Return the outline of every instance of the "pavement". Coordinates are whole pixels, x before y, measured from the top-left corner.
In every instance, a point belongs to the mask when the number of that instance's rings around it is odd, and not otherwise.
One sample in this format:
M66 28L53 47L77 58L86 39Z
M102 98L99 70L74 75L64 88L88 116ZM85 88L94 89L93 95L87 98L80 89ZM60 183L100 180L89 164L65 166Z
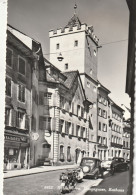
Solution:
M41 166L33 168L27 169L16 170L4 171L4 179L6 179L16 177L27 175L36 174L45 172L54 171L60 170L73 169L78 168L78 165L76 164L72 165L68 165L54 166Z
M99 185L103 180L102 178L98 178L97 180L89 180L89 181L85 183L85 187L78 193L78 195L82 195L87 194L85 193L89 191L91 187L95 187ZM109 174L109 171L105 171L104 173L104 177L105 176ZM81 185L81 187L82 187L82 186Z

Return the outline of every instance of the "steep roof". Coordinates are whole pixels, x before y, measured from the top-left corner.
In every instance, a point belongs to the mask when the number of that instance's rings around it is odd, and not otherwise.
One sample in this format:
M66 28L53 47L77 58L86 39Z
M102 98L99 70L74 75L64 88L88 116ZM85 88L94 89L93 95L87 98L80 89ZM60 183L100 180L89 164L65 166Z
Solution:
M68 71L70 72L65 72L63 73L67 78L65 82L64 81L65 86L69 88L69 90L72 86L74 81L78 74L78 71Z
M109 97L107 98L112 102L112 106L116 107L116 108L122 112L126 111L119 106Z
M97 80L98 84L100 84L101 89L102 89L109 94L110 93L112 92L110 91L103 85L102 84L99 80Z
M74 16L70 19L68 23L65 27L70 27L79 26L80 28L81 24L81 23L77 15L75 13Z

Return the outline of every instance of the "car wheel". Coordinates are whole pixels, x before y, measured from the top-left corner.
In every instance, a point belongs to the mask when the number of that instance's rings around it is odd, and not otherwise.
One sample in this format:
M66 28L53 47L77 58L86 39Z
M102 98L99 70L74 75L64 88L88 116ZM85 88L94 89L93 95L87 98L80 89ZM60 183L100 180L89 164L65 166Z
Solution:
M103 178L103 171L101 174L101 178Z
M98 179L98 172L97 172L94 177L95 180Z
M114 175L115 169L115 167L112 167L110 171L110 174L113 175Z
M129 170L128 164L125 169L126 171Z

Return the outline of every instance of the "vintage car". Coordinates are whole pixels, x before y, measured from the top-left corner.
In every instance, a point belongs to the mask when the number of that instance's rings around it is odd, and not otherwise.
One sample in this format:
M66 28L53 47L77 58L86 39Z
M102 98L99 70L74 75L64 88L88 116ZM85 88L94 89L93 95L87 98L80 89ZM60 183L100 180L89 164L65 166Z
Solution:
M92 178L96 179L100 176L103 177L103 170L101 166L101 160L97 158L88 157L84 157L81 159L80 168L82 168L84 176L84 177L87 176L94 177Z
M112 161L112 158L108 158L108 160L103 160L101 163L101 167L105 170L110 170Z
M111 168L115 170L113 171L127 170L129 169L128 163L126 162L125 162L124 158L120 157L115 157L112 159Z

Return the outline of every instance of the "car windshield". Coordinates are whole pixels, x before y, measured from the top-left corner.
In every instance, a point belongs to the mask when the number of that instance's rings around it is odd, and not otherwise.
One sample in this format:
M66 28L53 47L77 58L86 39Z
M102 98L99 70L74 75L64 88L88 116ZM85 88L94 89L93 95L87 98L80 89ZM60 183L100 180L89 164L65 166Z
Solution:
M93 165L97 162L95 160L91 159L82 159L81 164L82 165Z
M124 162L124 159L122 158L118 158L114 160L117 162Z

